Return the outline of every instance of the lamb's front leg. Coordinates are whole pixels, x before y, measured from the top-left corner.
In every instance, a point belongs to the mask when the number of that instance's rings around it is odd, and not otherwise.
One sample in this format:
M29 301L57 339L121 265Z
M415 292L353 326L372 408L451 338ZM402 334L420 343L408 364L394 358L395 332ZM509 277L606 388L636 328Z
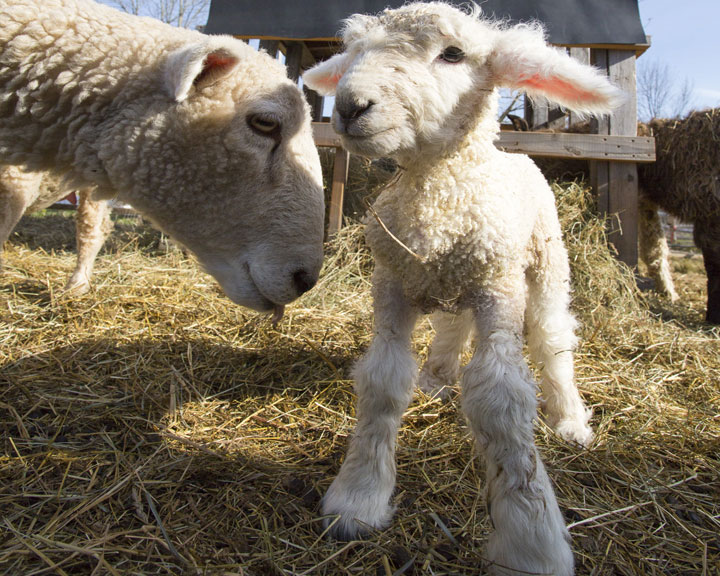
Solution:
M378 266L373 275L373 287L376 334L368 350L355 368L357 403L357 423L345 461L323 500L322 511L327 517L326 524L332 525L331 534L337 538L349 539L375 528L382 528L388 524L393 512L390 502L395 483L395 444L401 418L411 399L417 368L410 350L410 338L417 314L404 299L398 282Z
M487 552L491 574L507 576L527 573L566 576L573 574L573 559L568 534L549 479L535 446L533 436L533 422L536 416L536 388L522 355L522 295L492 298L478 308L477 317L478 343L473 357L463 373L463 408L486 458L487 476L487 501L494 529L489 538Z

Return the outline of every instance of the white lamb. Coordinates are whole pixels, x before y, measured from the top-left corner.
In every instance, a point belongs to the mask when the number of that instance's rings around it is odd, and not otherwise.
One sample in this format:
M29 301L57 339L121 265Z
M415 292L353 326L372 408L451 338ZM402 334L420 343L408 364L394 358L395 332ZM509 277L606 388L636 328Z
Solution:
M89 0L0 0L0 162L34 171L49 171L64 177L67 184L78 188L97 187L99 200L114 197L128 203L193 252L234 302L259 310L281 313L283 306L314 285L322 262L324 206L320 163L312 137L309 110L301 92L280 63L231 37L212 37L123 13Z
M420 313L435 311L436 338L421 377L421 386L429 392L454 383L459 370L459 356L472 329L477 339L475 353L462 374L462 406L485 457L487 469L487 501L495 531L490 536L487 554L493 574L541 573L562 576L574 573L568 534L549 479L533 442L533 422L536 416L536 388L522 355L523 323L527 327L530 356L543 366L542 383L546 419L562 437L586 446L592 438L588 415L576 388L573 375L574 319L568 309L570 299L569 268L551 188L529 158L497 151L493 143L498 132L496 87L506 86L553 100L580 113L608 112L620 99L620 92L595 70L580 64L546 44L539 25L508 26L480 19L478 8L467 14L445 3L415 3L374 16L355 15L346 21L342 34L345 51L304 74L307 86L336 97L333 123L349 151L372 157L393 156L402 168L399 178L382 191L367 222L366 237L376 260L373 282L375 338L355 370L358 421L345 461L322 503L333 534L344 539L388 524L393 511L390 501L395 482L395 441L401 417L411 399L418 372L410 348L411 333Z
M64 186L61 180L48 173L36 172L28 172L16 166L0 166L0 272L2 268L2 251L3 245L24 213L29 213L47 207L68 194L71 190ZM96 257L112 227L108 202L92 200L92 187L77 191L78 203L76 218L76 233L77 255L76 265L65 287L65 291L78 295L88 291Z

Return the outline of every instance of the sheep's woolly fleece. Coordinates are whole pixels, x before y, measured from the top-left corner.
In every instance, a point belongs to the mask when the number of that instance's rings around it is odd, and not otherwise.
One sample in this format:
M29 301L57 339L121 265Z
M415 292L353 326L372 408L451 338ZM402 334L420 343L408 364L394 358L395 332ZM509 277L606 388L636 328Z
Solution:
M80 187L96 185L105 197L116 195L133 206L193 252L234 301L263 311L288 302L297 296L292 274L299 269L316 278L321 263L323 203L320 164L312 139L309 110L298 87L288 79L283 65L230 36L213 37L127 14L88 0L8 0L0 2L0 154L3 162L58 172Z

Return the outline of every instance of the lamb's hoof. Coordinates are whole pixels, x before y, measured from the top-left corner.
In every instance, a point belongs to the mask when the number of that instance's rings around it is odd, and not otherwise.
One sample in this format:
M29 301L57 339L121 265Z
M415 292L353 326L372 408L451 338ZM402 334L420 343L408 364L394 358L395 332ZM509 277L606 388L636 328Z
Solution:
M560 558L554 559L556 566L550 566L544 563L536 564L532 562L519 565L513 561L488 559L490 561L487 572L490 576L518 576L522 574L533 575L574 576L574 564L571 551L570 553L569 546L567 552L562 553Z
M586 448L591 444L594 438L594 433L592 429L586 421L575 419L566 419L558 422L552 426L557 434L566 441L580 446Z
M574 576L574 560L567 532L562 525L562 529L554 533L549 527L543 528L548 531L533 538L531 531L522 535L522 539L509 538L505 537L497 530L490 534L487 547L487 556L489 563L487 572L492 576L517 576L524 574L562 576Z
M322 514L327 517L323 521L328 535L332 538L343 541L358 539L366 536L389 525L394 509L386 502L362 491L352 492L336 488L335 481L322 500Z
M448 401L453 395L455 391L454 383L456 379L443 378L435 374L430 370L423 369L420 373L417 385L419 389L432 398L437 398L444 402Z

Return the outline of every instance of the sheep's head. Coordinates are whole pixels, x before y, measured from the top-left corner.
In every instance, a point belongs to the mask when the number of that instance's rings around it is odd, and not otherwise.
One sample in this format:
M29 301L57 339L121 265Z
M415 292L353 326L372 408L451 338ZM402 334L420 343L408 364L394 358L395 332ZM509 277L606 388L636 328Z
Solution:
M199 37L198 44L185 44L168 53L145 97L136 98L130 105L136 113L127 113L128 120L103 135L113 144L105 147L104 162L123 198L190 250L234 302L260 311L277 311L314 285L322 265L324 201L320 161L312 136L309 108L296 84L288 79L284 65L230 37ZM135 156L128 171L127 153L130 148ZM131 139L139 143L134 147L126 146Z
M342 135L344 145L351 151L368 156L411 156L422 150L442 148L452 143L483 114L494 114L494 99L487 96L498 87L521 89L533 96L546 98L581 113L606 113L618 103L620 93L598 72L573 60L560 51L547 45L540 26L522 25L509 28L480 18L478 7L469 14L442 2L412 4L374 16L356 15L346 21L342 34L344 51L305 73L304 80L307 85L325 95L336 94L333 126Z

